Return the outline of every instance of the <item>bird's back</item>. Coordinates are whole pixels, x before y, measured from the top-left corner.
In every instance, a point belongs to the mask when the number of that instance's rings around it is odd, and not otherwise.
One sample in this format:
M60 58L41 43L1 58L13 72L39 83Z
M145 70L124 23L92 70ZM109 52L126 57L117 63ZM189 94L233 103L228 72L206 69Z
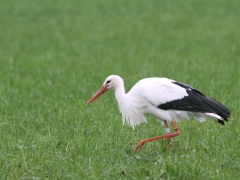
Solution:
M171 79L165 78L151 77L153 78L146 78L141 80L136 83L128 93L129 95L136 96L143 98L148 101L152 104L156 106L169 101L181 98L188 95L187 94L186 92L183 88L176 85L171 82L175 82Z

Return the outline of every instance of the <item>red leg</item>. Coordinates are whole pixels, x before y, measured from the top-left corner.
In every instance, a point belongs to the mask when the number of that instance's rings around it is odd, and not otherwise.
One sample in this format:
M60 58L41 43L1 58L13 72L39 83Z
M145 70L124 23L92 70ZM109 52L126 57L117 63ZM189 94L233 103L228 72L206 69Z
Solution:
M169 134L170 132L169 125L168 127L168 122L165 120L164 122L166 134ZM170 149L170 144L171 138L167 138L168 143L167 148L169 151Z
M174 133L170 133L162 136L159 136L147 139L141 140L137 145L134 150L134 153L140 148L147 142L149 142L160 139L165 138L168 140L168 145L167 147L170 151L170 141L171 137L177 136L181 133L180 132L177 126L174 121L171 121L172 124L174 128Z

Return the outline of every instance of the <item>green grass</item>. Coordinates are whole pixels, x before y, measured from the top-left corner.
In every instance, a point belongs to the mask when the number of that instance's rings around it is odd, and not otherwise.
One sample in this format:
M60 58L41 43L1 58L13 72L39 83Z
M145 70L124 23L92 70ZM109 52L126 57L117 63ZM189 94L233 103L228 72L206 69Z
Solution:
M240 90L240 37L239 30L240 4L238 0L188 1L129 1L125 0L119 1L80 1L74 0L62 1L1 0L0 5L0 146L0 174L2 179L190 179L239 179L240 175ZM173 147L169 153L166 149L166 141L162 140L148 143L135 154L133 152L135 145L142 139L164 133L164 127L151 116L148 116L149 123L140 125L134 130L128 126L122 126L121 118L113 92L109 92L87 107L86 103L110 74L118 74L124 78L127 92L140 78L155 76L163 76L189 84L226 105L233 112L230 120L224 127L210 119L203 123L192 120L179 122L180 136L173 138Z

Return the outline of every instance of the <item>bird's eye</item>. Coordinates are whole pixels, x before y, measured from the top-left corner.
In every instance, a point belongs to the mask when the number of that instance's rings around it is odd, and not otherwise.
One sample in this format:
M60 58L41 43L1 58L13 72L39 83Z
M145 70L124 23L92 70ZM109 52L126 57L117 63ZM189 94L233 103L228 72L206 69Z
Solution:
M105 83L108 84L112 81L110 80L109 80Z

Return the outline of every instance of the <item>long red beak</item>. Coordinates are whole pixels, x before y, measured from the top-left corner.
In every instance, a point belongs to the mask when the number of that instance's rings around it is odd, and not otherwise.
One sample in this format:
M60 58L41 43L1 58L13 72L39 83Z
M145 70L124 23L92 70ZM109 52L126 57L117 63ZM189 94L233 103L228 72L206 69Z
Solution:
M101 95L108 90L107 87L108 86L102 86L95 94L87 103L88 104L89 104L99 97Z

